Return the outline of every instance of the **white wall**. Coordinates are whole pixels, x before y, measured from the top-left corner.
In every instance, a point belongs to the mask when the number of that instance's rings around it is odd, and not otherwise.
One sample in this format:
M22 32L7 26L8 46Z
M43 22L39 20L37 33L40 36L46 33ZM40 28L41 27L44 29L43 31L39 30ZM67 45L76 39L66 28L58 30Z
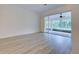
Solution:
M42 24L44 24L43 19L44 16L58 13L67 11L71 11L72 13L72 53L79 53L79 5L65 5L61 7L58 7L60 8L50 10L45 12L41 14L41 31L43 31L43 29L44 25Z
M30 11L28 11L24 9L14 5L0 5L0 38L4 38L12 36L20 35L34 33L39 32L39 18L38 14L34 13Z

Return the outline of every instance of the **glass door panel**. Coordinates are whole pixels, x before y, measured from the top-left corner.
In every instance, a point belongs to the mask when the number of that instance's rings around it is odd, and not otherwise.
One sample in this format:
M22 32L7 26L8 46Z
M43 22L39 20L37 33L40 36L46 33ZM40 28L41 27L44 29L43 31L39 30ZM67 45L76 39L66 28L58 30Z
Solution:
M64 12L66 13L62 13L62 17L61 18L61 14L58 14L47 16L44 18L44 23L45 21L44 25L45 27L44 28L44 32L52 33L54 31L61 32L65 32L70 33L71 31L71 12Z
M44 32L49 32L49 22L48 17L45 17L44 20Z

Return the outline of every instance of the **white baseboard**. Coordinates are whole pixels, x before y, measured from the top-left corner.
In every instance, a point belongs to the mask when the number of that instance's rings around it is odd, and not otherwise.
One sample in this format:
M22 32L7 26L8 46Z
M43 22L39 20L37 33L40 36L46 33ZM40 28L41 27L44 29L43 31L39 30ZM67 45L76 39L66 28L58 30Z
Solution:
M37 32L32 32L28 33L24 33L18 34L9 35L1 36L0 39L8 38L13 37L24 35L36 33L39 33Z

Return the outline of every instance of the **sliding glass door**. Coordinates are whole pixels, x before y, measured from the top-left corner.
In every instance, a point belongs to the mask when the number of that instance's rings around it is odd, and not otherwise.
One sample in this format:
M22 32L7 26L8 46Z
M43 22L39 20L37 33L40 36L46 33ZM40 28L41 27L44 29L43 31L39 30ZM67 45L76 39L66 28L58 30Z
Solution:
M48 34L49 30L49 17L44 17L44 32L47 32Z
M53 31L62 32L70 33L71 31L71 12L64 12L66 13L62 13L48 16L44 17L44 32L52 33Z

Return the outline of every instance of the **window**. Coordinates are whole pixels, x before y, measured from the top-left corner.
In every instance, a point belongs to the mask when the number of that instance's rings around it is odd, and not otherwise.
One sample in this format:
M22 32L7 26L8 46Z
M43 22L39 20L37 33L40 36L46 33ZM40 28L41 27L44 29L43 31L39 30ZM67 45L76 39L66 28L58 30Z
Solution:
M44 32L48 32L57 31L62 32L66 32L70 33L71 31L71 12L64 12L66 13L57 14L44 17L44 21L45 27L44 28Z

